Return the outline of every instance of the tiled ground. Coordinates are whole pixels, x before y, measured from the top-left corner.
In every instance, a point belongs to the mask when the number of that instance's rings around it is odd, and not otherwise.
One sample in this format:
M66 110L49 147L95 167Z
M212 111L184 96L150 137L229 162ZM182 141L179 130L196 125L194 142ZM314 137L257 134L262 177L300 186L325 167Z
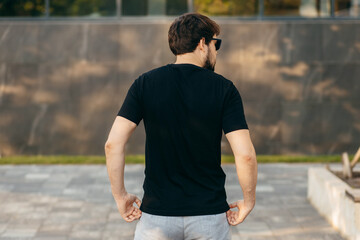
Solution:
M119 239L124 240L133 239L134 232L137 221L129 223L122 219L118 212L110 190L110 186L105 165L0 165L0 239L67 239ZM307 168L312 167L324 167L324 164L258 164L257 202L255 207L243 223L231 227L233 240L258 240L262 239L271 240L313 240L317 239L322 240L343 239L340 235L312 206L307 199ZM144 178L144 165L125 165L125 183L127 191L136 195L141 199L143 194L142 185ZM234 165L222 165L227 176L226 189L229 203L242 198L242 193ZM330 167L340 167L340 164L331 164Z

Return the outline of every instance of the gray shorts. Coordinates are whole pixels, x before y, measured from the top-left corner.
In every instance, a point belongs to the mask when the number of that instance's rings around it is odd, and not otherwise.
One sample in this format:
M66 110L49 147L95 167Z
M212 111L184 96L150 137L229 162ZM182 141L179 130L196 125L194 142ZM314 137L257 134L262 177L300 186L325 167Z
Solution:
M203 240L231 240L231 229L226 217L226 212L218 214L190 216L165 216L155 215L143 212L136 226L134 240L188 240L192 239Z

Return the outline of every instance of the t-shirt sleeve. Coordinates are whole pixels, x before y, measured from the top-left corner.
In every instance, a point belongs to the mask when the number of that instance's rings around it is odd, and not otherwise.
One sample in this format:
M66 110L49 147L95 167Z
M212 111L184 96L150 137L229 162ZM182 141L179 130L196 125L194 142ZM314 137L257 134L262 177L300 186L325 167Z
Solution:
M239 92L233 83L232 82L225 96L222 120L222 128L225 134L232 131L242 129L248 129L248 126L245 118L243 105L241 97Z
M143 108L139 86L139 79L141 76L139 78L134 81L128 90L127 94L121 107L119 111L118 112L117 116L121 116L137 124L138 125L143 117Z

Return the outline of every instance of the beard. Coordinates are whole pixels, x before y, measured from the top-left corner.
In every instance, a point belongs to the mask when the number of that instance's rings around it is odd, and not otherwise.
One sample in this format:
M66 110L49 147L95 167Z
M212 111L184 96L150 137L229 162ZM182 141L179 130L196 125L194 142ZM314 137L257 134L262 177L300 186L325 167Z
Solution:
M206 60L204 64L203 68L208 69L212 71L214 71L215 65L215 63L212 65L210 61L210 50L209 50L207 55Z

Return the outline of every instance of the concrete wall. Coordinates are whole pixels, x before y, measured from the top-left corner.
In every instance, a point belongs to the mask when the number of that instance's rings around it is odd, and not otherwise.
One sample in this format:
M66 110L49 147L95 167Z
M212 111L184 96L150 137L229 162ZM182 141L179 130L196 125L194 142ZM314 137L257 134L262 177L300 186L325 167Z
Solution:
M307 198L313 207L318 211L320 215L326 219L331 226L339 232L344 239L351 240L360 240L360 202L353 201L346 193L347 192L354 196L359 191L355 188L351 187L344 181L330 171L322 167L311 167L308 169L307 194ZM341 165L340 168L335 167L337 172L342 172ZM334 171L333 167L331 171Z
M104 155L104 144L113 122L132 81L143 72L176 61L167 44L167 32L172 20L144 22L140 20L111 22L98 21L66 21L0 22L0 152L2 156L20 154L77 154ZM346 151L354 152L360 142L360 21L276 21L270 22L219 20L221 28L222 47L218 54L215 71L233 81L242 95L247 119L255 146L258 154L336 154ZM127 153L144 153L145 133L142 121L129 141ZM231 153L227 140L223 135L223 153Z

